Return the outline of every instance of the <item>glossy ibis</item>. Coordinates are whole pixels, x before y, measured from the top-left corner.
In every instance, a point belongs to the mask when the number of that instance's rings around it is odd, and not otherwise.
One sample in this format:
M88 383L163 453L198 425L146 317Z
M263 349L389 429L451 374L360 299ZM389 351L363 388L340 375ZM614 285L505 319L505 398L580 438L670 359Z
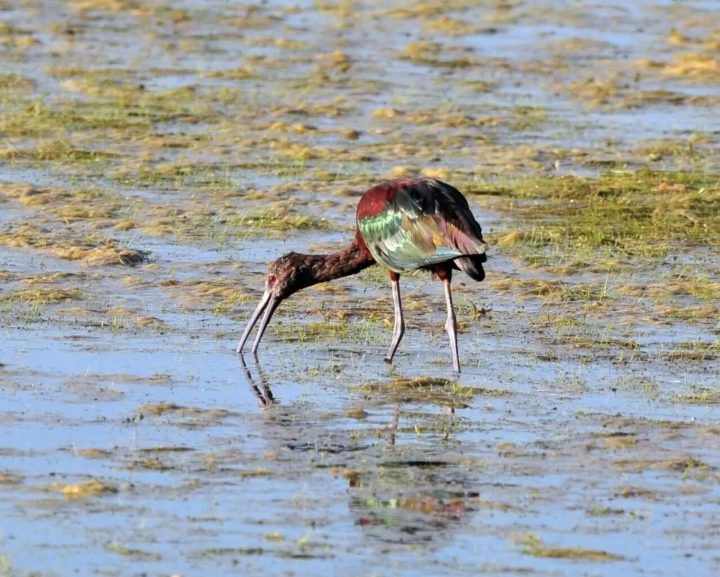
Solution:
M452 269L462 270L474 280L482 281L485 275L482 264L486 259L485 253L487 246L483 240L481 228L475 219L464 196L455 188L438 180L421 178L402 178L375 186L364 193L359 201L356 214L357 231L352 242L339 252L327 255L305 255L292 252L269 264L264 293L241 338L237 348L239 354L259 317L264 312L252 350L255 354L263 334L277 306L293 293L315 284L354 274L377 263L389 270L394 306L394 330L386 361L392 360L405 329L399 285L400 274L420 269L432 271L443 282L448 315L445 327L449 335L454 370L460 372L456 322L451 293Z

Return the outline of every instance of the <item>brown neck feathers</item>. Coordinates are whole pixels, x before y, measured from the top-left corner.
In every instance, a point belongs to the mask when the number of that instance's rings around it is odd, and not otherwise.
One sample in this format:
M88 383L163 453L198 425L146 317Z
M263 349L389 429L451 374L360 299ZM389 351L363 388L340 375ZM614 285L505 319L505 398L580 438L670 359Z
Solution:
M356 236L350 245L335 253L327 255L308 255L308 268L313 281L307 286L355 274L372 265L375 261L360 237Z

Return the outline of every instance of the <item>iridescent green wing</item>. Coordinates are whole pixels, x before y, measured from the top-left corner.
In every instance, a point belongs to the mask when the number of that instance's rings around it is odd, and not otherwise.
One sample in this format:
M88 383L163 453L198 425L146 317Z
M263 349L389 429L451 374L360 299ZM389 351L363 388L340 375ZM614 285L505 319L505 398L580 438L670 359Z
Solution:
M464 255L479 254L485 251L480 228L472 215L464 198L456 189L437 181L427 180L416 180L398 188L393 198L389 198L382 211L359 220L358 227L373 257L388 268L397 272L404 272L447 261Z

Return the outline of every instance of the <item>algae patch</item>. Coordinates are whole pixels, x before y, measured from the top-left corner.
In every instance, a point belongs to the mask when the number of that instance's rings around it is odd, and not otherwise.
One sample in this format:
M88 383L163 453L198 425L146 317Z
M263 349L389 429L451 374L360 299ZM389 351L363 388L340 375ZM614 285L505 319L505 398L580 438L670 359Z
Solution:
M720 190L718 177L701 173L639 171L635 172L608 173L596 178L570 176L524 179L505 185L483 185L481 194L493 196L492 205L507 211L525 222L525 229L508 232L498 240L505 249L533 264L546 267L555 267L577 260L602 270L607 258L614 257L629 261L640 259L655 259L700 245L713 245L720 242Z
M510 392L499 389L489 389L464 385L455 381L433 377L418 377L414 378L405 378L388 381L372 382L354 386L353 390L369 398L384 398L398 402L408 402L429 403L452 406L465 406L479 396L498 397L509 396Z
M524 554L536 557L573 560L581 560L595 562L608 562L625 560L623 556L600 550L588 549L590 548L556 547L547 545L535 535L529 534L522 539L522 549Z
M84 482L76 484L53 484L50 488L63 494L69 500L79 500L118 493L119 489L115 486L105 481L96 478L92 478Z

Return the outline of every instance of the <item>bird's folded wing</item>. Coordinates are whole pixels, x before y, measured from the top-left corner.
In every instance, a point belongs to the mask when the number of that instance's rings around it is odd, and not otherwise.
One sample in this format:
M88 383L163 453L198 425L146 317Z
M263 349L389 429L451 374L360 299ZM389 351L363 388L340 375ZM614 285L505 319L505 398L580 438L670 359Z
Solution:
M375 259L396 272L403 272L447 261L464 255L481 254L485 251L485 244L463 230L463 223L458 215L443 203L433 202L426 202L427 198L406 193L397 195L395 202L389 204L383 212L372 217L362 219L358 224L368 247Z

